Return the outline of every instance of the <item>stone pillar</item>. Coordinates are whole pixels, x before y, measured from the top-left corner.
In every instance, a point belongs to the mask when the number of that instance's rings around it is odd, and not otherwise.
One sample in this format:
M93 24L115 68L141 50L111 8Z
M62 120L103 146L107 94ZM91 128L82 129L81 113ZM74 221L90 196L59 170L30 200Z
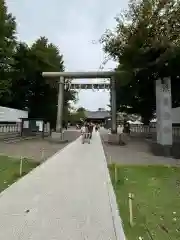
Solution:
M156 83L156 105L157 125L157 144L158 144L164 147L171 148L172 144L172 119L171 110L172 106L171 91L171 82L170 78L164 78L162 82L162 80L157 80Z
M58 100L57 114L56 127L56 132L62 132L62 127L63 117L63 113L64 97L64 77L60 77L59 85Z
M160 121L161 115L160 109L161 107L161 101L162 85L161 80L156 80L155 84L156 92L156 120L157 118L156 127L157 143L160 144L160 136L161 130L160 132L161 119Z
M116 111L116 91L115 87L116 89L115 79L113 76L111 79L111 111L112 117L111 115L112 119L111 124L112 124L111 128L111 132L112 134L116 134L117 132L117 121L116 114L117 116Z

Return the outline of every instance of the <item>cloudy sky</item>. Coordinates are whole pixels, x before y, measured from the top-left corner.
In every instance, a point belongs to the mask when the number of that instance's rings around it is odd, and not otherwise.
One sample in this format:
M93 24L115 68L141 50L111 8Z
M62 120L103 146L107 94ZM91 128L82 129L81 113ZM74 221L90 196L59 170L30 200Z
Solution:
M59 48L64 57L65 66L67 71L85 71L98 70L105 57L102 50L102 47L99 43L95 44L107 28L112 29L115 25L114 17L120 12L127 7L128 0L91 0L87 1L83 0L22 0L5 0L8 6L8 10L16 17L18 36L22 41L26 41L29 45L40 36L46 36L50 41L59 46ZM79 94L79 100L77 104L78 106L82 106L90 110L96 110L100 107L106 107L109 102L109 93L103 91L99 92L92 92L91 90L81 91ZM115 68L115 63L111 61L107 63L104 69L109 70Z

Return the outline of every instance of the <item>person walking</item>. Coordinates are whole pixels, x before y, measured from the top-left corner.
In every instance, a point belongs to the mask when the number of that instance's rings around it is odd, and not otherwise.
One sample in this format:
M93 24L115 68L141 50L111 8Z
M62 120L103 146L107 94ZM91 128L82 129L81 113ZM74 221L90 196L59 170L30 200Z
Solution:
M121 135L121 139L123 144L126 145L128 142L130 134L130 126L129 122L125 119L124 121L123 128L123 133Z
M89 144L90 144L89 129L87 128L89 128L87 123L83 123L85 124L81 127L82 142L82 144L84 144L86 139L87 139Z
M125 119L124 121L123 132L129 135L130 135L130 126L129 122Z
M96 133L98 130L98 124L96 124L95 129Z
M94 127L92 122L90 122L89 127L89 131L90 137L89 135L90 139L92 139L92 135L93 129Z

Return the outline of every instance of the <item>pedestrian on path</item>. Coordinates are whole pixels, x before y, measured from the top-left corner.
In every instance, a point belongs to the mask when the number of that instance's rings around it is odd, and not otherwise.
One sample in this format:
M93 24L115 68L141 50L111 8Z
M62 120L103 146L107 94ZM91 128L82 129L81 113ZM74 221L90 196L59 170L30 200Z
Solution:
M98 124L96 124L95 129L96 133L97 132L99 128Z
M88 127L89 127L90 140L92 138L92 134L93 130L94 127L92 122L91 121Z
M129 123L125 118L123 128L123 133L121 135L121 140L124 145L126 145L128 143L130 134L130 124Z
M90 136L89 132L88 125L89 124L85 123L84 124L81 128L82 142L82 144L84 144L86 140L87 140L87 141L90 145Z

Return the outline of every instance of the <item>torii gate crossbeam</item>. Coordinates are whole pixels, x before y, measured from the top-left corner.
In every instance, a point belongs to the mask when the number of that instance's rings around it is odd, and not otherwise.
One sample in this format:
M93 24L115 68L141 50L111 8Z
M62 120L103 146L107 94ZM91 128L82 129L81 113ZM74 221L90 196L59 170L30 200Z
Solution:
M112 71L101 71L97 72L43 72L43 76L45 77L56 78L61 78L59 77L68 78L79 79L96 78L110 78L118 74L118 72Z

